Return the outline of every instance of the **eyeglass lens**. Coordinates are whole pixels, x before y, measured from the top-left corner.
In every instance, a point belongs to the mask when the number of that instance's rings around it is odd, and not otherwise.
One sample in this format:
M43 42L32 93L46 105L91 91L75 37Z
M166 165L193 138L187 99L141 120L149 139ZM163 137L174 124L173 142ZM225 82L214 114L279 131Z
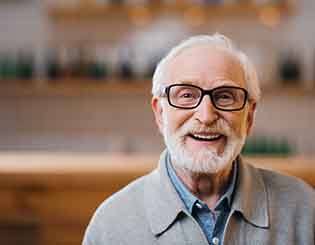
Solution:
M209 91L211 95L211 99L214 106L220 109L234 110L241 109L245 103L246 97L246 92L241 88L236 87L222 86ZM184 85L173 85L169 87L169 97L170 103L174 106L185 108L190 108L198 106L202 99L204 92L205 91L196 86Z

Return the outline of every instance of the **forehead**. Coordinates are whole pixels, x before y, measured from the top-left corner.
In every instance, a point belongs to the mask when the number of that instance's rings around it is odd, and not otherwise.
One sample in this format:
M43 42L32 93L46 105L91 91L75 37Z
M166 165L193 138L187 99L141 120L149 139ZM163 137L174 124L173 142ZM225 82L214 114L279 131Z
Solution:
M245 87L245 82L243 69L238 59L229 51L222 49L212 47L208 45L201 46L197 46L186 49L170 60L167 66L166 73L167 80L169 84L180 83L191 83L206 88L210 88L222 85L233 85Z

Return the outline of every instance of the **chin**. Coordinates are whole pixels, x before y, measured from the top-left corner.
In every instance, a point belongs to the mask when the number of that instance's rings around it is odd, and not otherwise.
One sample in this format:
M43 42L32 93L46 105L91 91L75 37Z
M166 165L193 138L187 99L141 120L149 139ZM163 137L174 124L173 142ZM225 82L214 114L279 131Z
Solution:
M244 126L238 135L224 120L217 121L216 125L212 125L212 130L218 132L226 137L226 139L223 151L219 153L214 149L210 149L205 147L200 147L200 149L190 149L186 143L187 136L193 131L197 131L201 129L206 130L211 127L206 128L194 121L188 122L185 124L175 132L171 131L168 123L167 116L163 117L164 122L163 135L165 144L170 154L174 167L182 169L193 174L215 174L223 171L229 168L240 153L243 146L244 146L247 134Z
M230 167L235 159L240 153L243 146L245 142L246 136L236 137L235 135L229 136L223 152L220 154L210 149L206 148L200 148L200 150L191 152L185 144L184 140L179 137L169 135L166 131L164 137L167 148L170 153L174 167L180 168L193 174L215 174L220 172Z

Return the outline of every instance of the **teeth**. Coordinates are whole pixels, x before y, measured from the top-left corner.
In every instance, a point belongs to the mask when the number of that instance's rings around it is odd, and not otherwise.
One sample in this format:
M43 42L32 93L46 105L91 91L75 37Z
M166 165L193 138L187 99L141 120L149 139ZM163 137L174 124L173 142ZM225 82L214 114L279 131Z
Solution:
M221 136L220 135L220 134L205 135L199 134L193 134L194 137L202 139L209 140L215 139Z

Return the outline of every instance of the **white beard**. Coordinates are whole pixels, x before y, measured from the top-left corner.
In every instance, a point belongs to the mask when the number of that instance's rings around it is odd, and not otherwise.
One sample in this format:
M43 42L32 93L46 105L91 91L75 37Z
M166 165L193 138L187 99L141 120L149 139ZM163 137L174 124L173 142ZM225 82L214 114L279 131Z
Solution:
M169 129L167 117L163 114L164 127L163 130L164 141L171 156L172 162L174 166L192 173L199 174L203 173L208 174L212 174L217 173L229 167L238 155L240 154L241 150L245 143L246 137L246 132L243 126L240 138L233 131L223 119L219 119L213 127L206 127L196 123L187 122L176 132L172 134ZM222 154L219 154L213 150L205 148L202 148L198 151L191 152L185 145L185 138L187 134L194 132L206 132L221 133L227 137L227 143Z

